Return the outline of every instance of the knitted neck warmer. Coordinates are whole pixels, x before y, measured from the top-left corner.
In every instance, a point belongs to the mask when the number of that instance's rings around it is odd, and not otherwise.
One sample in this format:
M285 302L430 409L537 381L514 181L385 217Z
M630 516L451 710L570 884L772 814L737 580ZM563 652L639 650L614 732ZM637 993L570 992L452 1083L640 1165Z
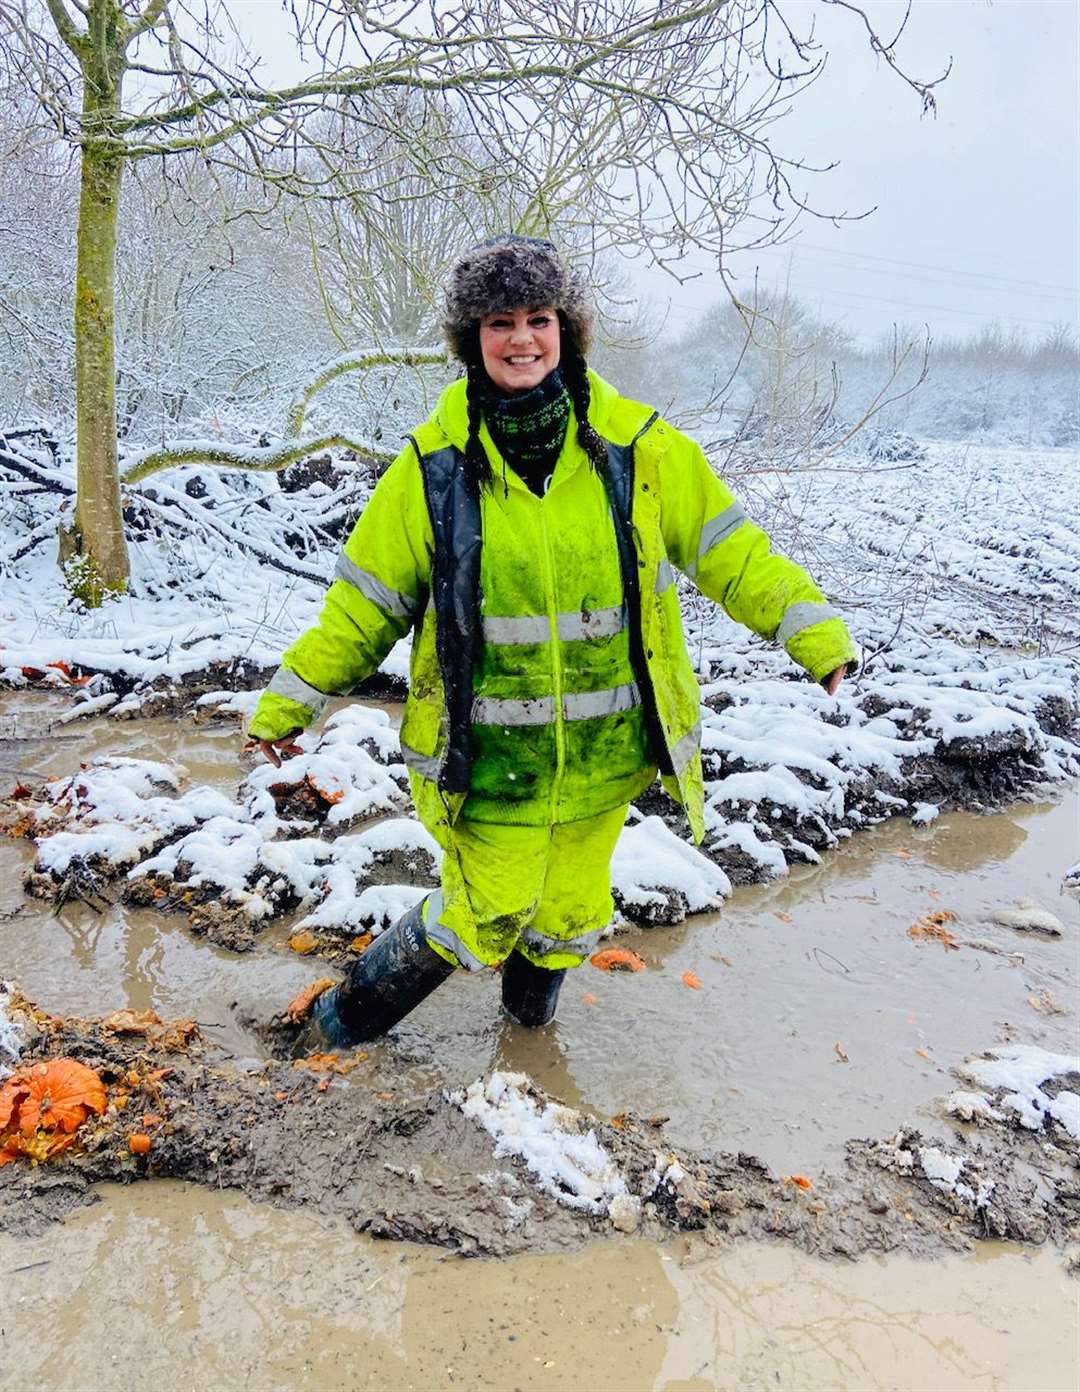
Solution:
M488 382L482 390L482 410L493 441L502 457L535 493L542 493L544 480L554 467L563 443L571 409L570 397L557 367L533 389L516 395L504 394Z

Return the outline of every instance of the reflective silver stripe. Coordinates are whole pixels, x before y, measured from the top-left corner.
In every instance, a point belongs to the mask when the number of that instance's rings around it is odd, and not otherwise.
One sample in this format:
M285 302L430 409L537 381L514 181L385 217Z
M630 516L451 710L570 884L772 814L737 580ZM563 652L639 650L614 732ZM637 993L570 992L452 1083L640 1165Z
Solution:
M431 781L436 782L441 768L442 762L438 756L425 756L409 747L402 740L401 747L403 761L408 767Z
M472 714L473 723L485 725L520 726L535 726L553 723L555 712L553 697L541 697L527 700L488 698L475 699Z
M483 635L486 642L502 645L546 643L550 635L550 625L547 616L541 615L507 617L484 616L482 620Z
M743 523L748 520L745 511L739 503L734 502L720 514L704 524L701 533L697 557L688 568L688 574L696 575L698 566L710 550L721 541L725 539Z
M666 591L674 582L674 572L668 559L664 556L659 563L655 587L655 593L660 594Z
M796 603L788 607L778 628L775 639L785 646L796 634L809 627L839 617L838 612L826 602L811 602L806 601Z
M310 708L316 717L320 715L328 703L330 697L302 680L296 673L283 666L279 667L268 685L267 690Z
M561 613L557 615L557 630L559 639L563 641L584 640L615 636L624 630L625 622L623 606L619 606L578 613Z
M430 894L424 903L424 931L427 939L451 951L465 969L471 972L483 971L488 965L475 956L461 941L457 934L440 920L444 907L444 897L441 890Z
M700 747L701 739L701 726L699 721L685 734L678 740L674 747L669 751L674 771L677 775L682 773Z
M571 939L558 939L545 935L528 926L522 933L519 941L536 952L545 954L559 952L583 956L588 955L597 945L602 938L603 929L599 928Z
M334 573L335 577L351 585L373 603L395 617L413 618L419 606L417 601L388 587L376 577L362 569L342 552L337 562Z
M550 696L525 700L479 698L474 702L472 719L475 724L513 726L535 726L553 723L555 716L554 700ZM640 704L640 694L636 684L633 682L594 692L565 694L563 698L562 707L563 719L576 720L603 717L631 709Z
M625 624L623 606L591 611L567 612L556 614L556 633L561 641L586 640L614 636L623 631ZM550 635L550 624L547 616L537 615L519 616L484 616L482 622L485 641L495 644L531 644L548 642Z
M577 720L601 717L632 709L640 704L640 694L636 683L632 682L620 686L590 693L566 694L563 698L563 712L565 720Z

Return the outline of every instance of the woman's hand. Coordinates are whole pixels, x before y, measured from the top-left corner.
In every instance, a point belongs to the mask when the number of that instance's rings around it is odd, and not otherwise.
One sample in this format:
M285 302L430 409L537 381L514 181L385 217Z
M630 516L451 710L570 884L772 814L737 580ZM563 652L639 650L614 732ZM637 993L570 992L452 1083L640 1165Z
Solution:
M830 696L835 695L839 688L846 671L846 665L837 668L832 672L821 680L821 684Z
M296 736L301 733L301 727L296 727L286 735L274 741L260 740L259 747L266 759L276 767L280 767L282 762L282 756L287 759L303 753L302 749L294 743Z

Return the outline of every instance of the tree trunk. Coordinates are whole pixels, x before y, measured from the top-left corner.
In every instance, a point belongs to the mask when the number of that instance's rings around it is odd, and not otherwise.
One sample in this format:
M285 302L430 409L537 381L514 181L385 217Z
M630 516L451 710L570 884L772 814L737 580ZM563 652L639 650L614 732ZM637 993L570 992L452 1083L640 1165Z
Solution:
M110 148L87 142L82 147L80 201L77 235L75 315L77 447L77 499L75 521L80 553L80 573L72 576L73 588L89 605L98 605L107 593L124 591L128 577L128 558L124 535L118 471L114 320L115 259L123 161ZM87 73L85 111L88 128L106 129L115 109L111 100L102 101Z

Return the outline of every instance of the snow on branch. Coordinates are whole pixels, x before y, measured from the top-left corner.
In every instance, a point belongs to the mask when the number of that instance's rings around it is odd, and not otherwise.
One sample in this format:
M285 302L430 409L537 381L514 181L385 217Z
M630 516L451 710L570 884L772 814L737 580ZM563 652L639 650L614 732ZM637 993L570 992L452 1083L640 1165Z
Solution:
M349 372L369 370L376 367L391 366L416 367L447 364L449 355L444 351L407 350L390 352L376 348L366 348L344 354L319 368L299 390L289 408L285 432L287 437L296 438L301 434L310 400L333 381ZM378 455L378 451L366 449L363 452Z
M339 434L332 434L302 441L293 439L264 447L248 447L228 445L215 440L178 441L173 445L149 451L135 458L121 474L121 484L134 484L163 469L186 465L209 465L255 472L280 472L292 464L321 451L336 448L352 450L379 463L390 463L393 457L370 443Z

